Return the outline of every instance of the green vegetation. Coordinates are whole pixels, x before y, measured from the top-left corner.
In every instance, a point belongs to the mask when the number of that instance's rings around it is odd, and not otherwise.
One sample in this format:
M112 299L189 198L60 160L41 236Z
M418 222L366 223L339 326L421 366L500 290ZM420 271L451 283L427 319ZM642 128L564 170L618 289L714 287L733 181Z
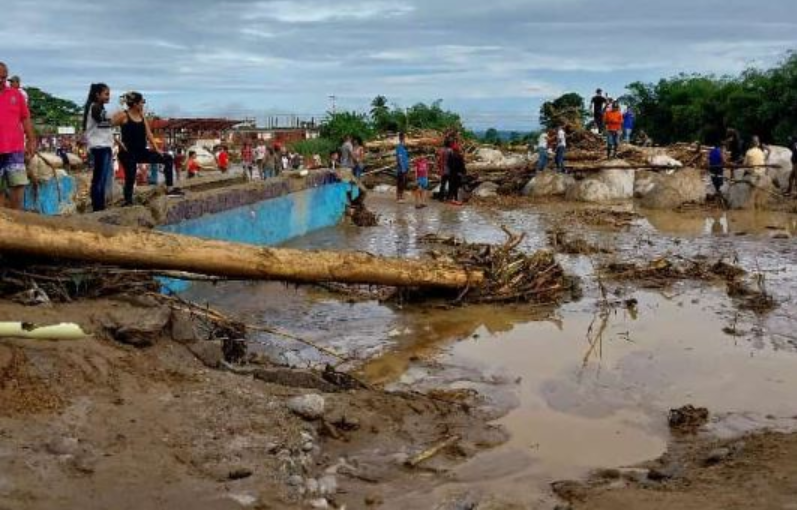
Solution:
M749 70L736 77L727 76L723 77L692 75L681 75L652 84L637 82L628 86L629 94L620 99L636 109L638 128L645 130L657 143L664 144L680 141L700 140L706 142L715 142L724 137L727 128L736 128L746 138L757 134L765 141L784 144L791 135L797 135L797 53L791 53L783 62L769 70Z
M330 114L330 119L321 126L321 138L333 141L336 144L340 144L343 140L345 136L350 135L354 137L359 137L366 141L374 137L375 131L370 120L366 115L353 112L339 112L341 113Z
M540 109L540 124L546 129L553 129L557 127L561 124L565 124L573 128L579 128L583 126L587 114L583 97L576 93L567 93L552 101L548 101L543 104Z
M45 128L49 130L53 130L57 127L71 126L77 128L79 127L82 111L78 105L71 101L56 97L36 87L26 87L25 89L28 94L32 118L38 128Z
M306 139L291 144L291 149L303 156L312 156L317 154L326 160L329 154L337 149L339 144L329 138Z

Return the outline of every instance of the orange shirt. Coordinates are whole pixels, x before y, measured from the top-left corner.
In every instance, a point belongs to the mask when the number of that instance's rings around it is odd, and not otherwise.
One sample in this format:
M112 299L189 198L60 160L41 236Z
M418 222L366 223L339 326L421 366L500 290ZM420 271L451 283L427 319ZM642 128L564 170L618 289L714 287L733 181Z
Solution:
M604 116L604 120L606 127L607 131L621 131L623 124L623 116L621 111L617 110L613 110L605 112Z
M200 166L195 157L194 159L190 159L188 162L187 169L189 174L195 174L199 172L200 170Z

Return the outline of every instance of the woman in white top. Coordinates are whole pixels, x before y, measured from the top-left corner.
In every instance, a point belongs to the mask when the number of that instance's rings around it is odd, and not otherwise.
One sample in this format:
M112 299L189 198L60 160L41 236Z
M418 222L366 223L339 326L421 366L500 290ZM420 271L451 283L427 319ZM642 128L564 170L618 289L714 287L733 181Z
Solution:
M90 194L92 203L92 207L95 212L104 210L106 206L106 196L113 173L113 150L114 140L111 121L108 117L104 106L110 101L110 89L105 83L97 83L91 85L88 97L84 108L83 125L87 145L93 159L93 171Z

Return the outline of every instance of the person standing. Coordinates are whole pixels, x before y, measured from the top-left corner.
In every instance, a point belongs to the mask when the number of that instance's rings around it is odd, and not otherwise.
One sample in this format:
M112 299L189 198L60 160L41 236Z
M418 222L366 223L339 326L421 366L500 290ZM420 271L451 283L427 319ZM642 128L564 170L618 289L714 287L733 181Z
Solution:
M604 119L607 136L607 158L613 158L617 156L618 146L619 148L620 135L623 125L623 117L620 108L619 103L616 102L608 107L604 115Z
M429 175L429 160L424 156L416 159L414 163L415 178L417 186L415 192L415 205L417 209L420 209L426 207L427 197L427 192L429 185L428 177Z
M760 140L758 136L753 136L751 140L751 147L745 154L743 163L744 167L752 168L756 171L761 172L763 167L766 163L766 155L762 147Z
M713 186L714 186L717 195L720 195L720 191L724 183L724 174L725 156L721 144L715 144L709 154L709 172Z
M340 164L342 167L353 168L353 153L354 149L351 135L346 135L340 149Z
M459 195L466 173L465 159L458 143L453 142L449 156L449 169L450 177L448 195L449 204L457 205L462 205Z
M192 150L188 152L187 169L188 178L191 179L197 177L199 177L201 168L197 159L197 153Z
M555 163L557 171L564 173L565 171L565 158L567 145L566 132L563 124L560 124L557 131L556 142Z
M355 177L359 179L362 175L364 171L365 165L365 149L363 141L359 136L354 139L353 151L352 155L353 159L353 173Z
M25 185L29 183L26 167L26 159L32 158L36 153L37 142L27 102L20 91L7 85L8 67L0 61L0 187L8 191L10 208L19 210L23 209ZM0 205L6 206L5 192L0 198Z
M93 161L93 168L90 194L93 212L106 210L106 202L109 197L107 193L108 181L113 179L113 153L114 139L111 121L108 117L105 106L110 100L110 89L105 83L93 83L90 87L88 97L84 107L83 118L83 128L87 145Z
M19 76L15 75L9 79L10 86L15 89L19 91L24 98L26 103L29 103L29 97L27 92L21 86L21 80Z
M229 169L229 153L227 147L224 145L222 145L219 152L217 156L217 164L218 168L221 173L227 173Z
M633 131L635 127L636 117L632 107L628 106L623 116L623 122L624 138L626 143L630 143L631 141Z
M437 198L441 201L445 201L448 195L448 191L450 179L450 163L451 147L452 143L450 138L446 138L442 147L438 150L436 164L441 181L440 186L439 193Z
M797 182L797 136L791 136L789 140L789 148L791 152L792 171L790 176L788 189L787 194L791 195L794 191L795 185Z
M591 100L590 106L592 106L594 122L600 133L603 133L604 129L604 111L607 105L607 99L604 97L602 89L596 89L596 95Z
M260 140L254 150L254 157L255 165L261 178L264 178L264 166L266 154L267 150L264 141Z
M549 149L549 144L548 133L543 130L540 134L538 138L537 145L538 159L536 167L538 172L544 171L547 167L549 159L548 151Z
M733 128L728 128L726 132L726 139L725 141L726 149L730 156L730 162L737 165L742 163L744 158L743 144L739 132Z
M250 143L245 143L242 149L241 153L241 157L245 173L248 177L250 181L253 180L254 166L254 154Z
M124 195L124 206L133 206L133 195L136 181L137 169L138 164L142 163L163 165L163 170L165 177L168 196L183 196L182 191L174 187L173 162L172 157L161 152L149 126L144 110L146 101L140 92L128 92L123 97L123 101L126 106L125 110L114 115L112 124L121 126L121 137L119 158L125 172Z
M403 202L404 193L407 186L408 173L410 169L410 158L408 150L405 144L405 135L403 132L399 134L399 143L396 149L397 177L397 200L399 203Z

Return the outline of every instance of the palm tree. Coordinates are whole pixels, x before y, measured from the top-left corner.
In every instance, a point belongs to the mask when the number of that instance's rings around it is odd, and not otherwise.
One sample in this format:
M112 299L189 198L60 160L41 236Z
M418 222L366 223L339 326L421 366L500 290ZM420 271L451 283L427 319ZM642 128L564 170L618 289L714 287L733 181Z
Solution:
M388 102L387 98L381 95L377 95L374 99L371 104L372 107L370 113L372 118L375 119L382 118L389 113Z

